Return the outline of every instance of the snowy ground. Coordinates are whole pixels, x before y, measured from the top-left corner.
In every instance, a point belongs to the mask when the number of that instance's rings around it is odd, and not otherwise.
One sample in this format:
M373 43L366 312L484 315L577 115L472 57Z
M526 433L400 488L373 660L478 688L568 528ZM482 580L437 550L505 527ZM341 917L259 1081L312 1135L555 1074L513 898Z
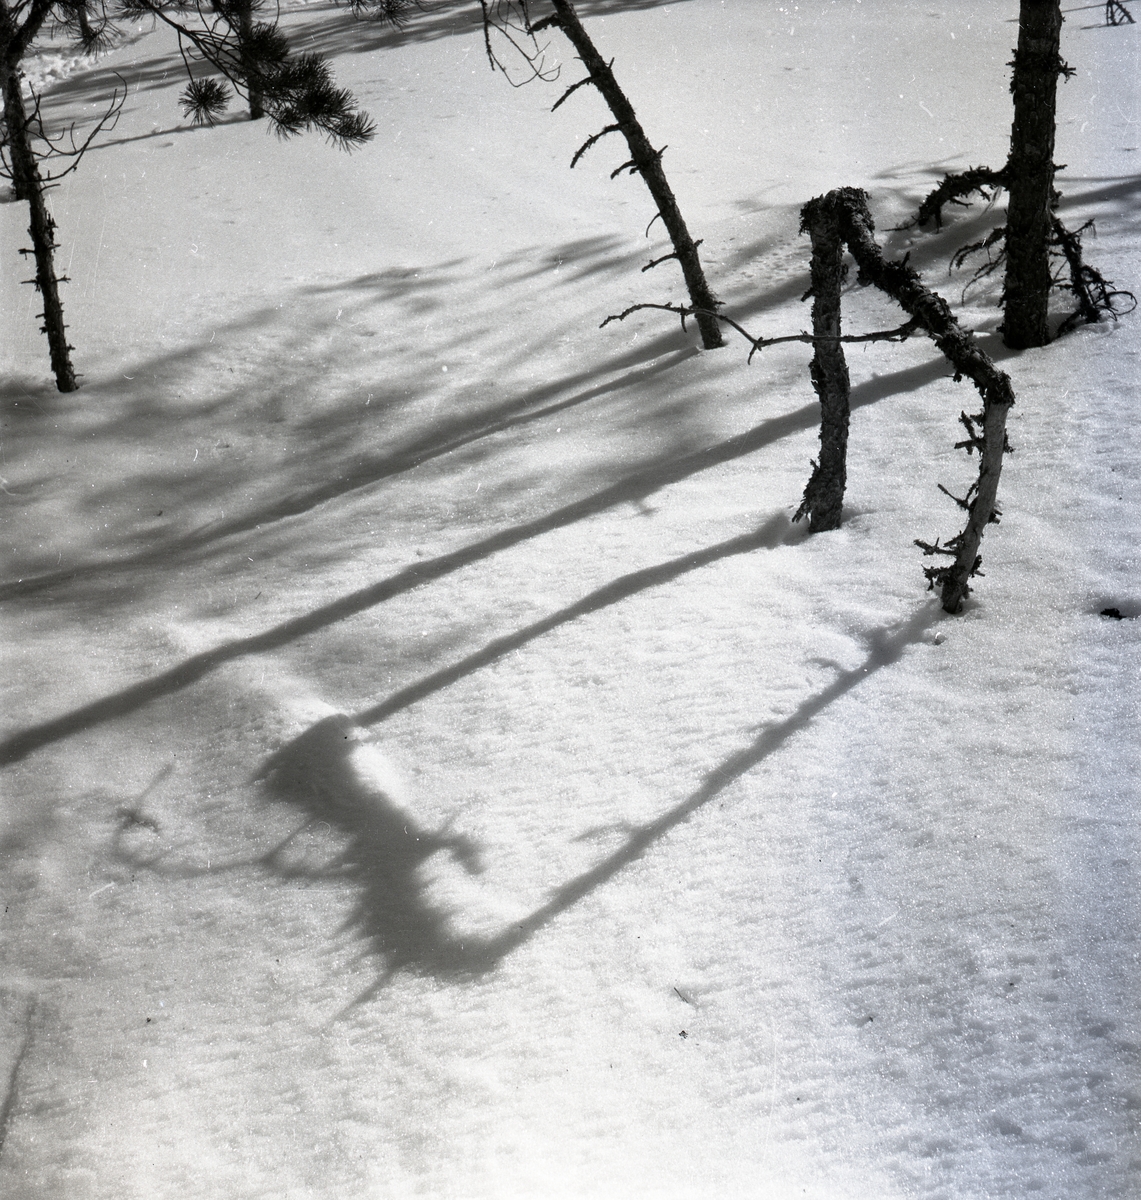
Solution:
M969 393L927 342L852 348L853 430L845 528L810 540L791 522L817 441L805 346L704 353L661 312L598 329L601 318L637 301L681 298L673 268L637 269L664 249L637 179L607 180L621 149L603 142L569 173L570 154L605 118L586 91L550 115L559 85L513 89L487 69L472 3L436 0L400 35L316 2L287 14L290 36L324 52L380 125L375 142L354 156L238 121L199 131L180 121L175 47L146 27L92 68L45 56L52 120L91 118L120 74L130 90L121 123L53 195L80 392L55 393L19 262L25 207L0 207L4 536L0 1193L22 1200L170 1197L817 1197L1131 1197L1141 1174L1137 906L1139 633L1141 599L1137 317L1014 356L994 336L993 287L960 309L1016 385L1001 523L983 543L986 575L964 615L948 619L924 590L916 539L954 534L959 514L935 486L964 487L973 465L952 447ZM658 145L727 310L760 336L803 329L807 258L798 206L833 185L867 187L881 230L898 223L944 170L1004 161L1016 2L601 0L581 7ZM1066 220L1098 219L1089 256L1122 286L1141 292L1138 27L1103 28L1097 5L1068 15L1058 148ZM948 254L1002 218L978 205L937 235L883 234L956 303L967 276L947 277ZM850 331L898 324L889 304L854 287L844 301Z

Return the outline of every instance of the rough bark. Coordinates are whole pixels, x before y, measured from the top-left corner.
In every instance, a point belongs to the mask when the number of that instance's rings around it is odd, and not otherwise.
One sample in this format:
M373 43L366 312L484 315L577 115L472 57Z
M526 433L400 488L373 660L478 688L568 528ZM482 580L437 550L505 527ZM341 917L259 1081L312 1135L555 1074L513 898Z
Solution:
M927 288L907 261L885 262L874 237L874 225L863 190L843 187L806 206L806 213L828 208L836 214L840 236L858 264L860 282L873 284L893 297L928 334L954 367L957 377L970 377L983 398L983 412L976 418L963 417L969 437L960 445L970 452L979 451L980 474L961 505L969 514L964 530L944 546L921 544L926 552L951 556L954 561L947 567L930 569L928 574L933 586L940 585L942 607L951 614L959 611L969 591L969 579L977 573L981 560L979 549L986 525L998 521L997 492L1006 444L1006 420L1015 398L1009 377L997 368L969 331L961 328L945 300Z
M1014 58L1011 88L1015 102L1009 159L1003 171L1009 194L1006 240L1007 265L1004 292L1003 342L1013 350L1046 345L1050 339L1047 317L1051 277L1049 258L1052 214L1051 209L1055 168L1053 164L1057 78L1064 68L1059 53L1062 18L1059 0L1021 0L1018 45Z
M811 381L821 403L820 453L794 521L808 515L811 533L840 528L846 477L846 459L850 414L850 380L841 338L841 291L844 249L834 193L807 203L802 210L802 231L808 231L812 244L811 283L814 354L810 367Z
M3 72L3 102L13 180L17 197L28 202L30 213L29 233L33 247L20 253L33 253L36 269L34 283L44 304L42 330L48 338L51 365L59 392L72 392L78 387L71 360L58 284L63 281L55 275L54 252L57 246L54 240L55 224L45 202L45 186L33 151L18 69L6 63Z
M655 150L645 133L630 102L619 85L610 66L602 57L580 21L570 0L551 0L556 16L550 22L561 28L574 47L592 82L607 103L628 145L631 157L629 167L642 176L654 200L673 245L691 299L704 347L709 350L726 344L719 324L714 315L720 304L709 287L698 254L698 246L690 234L661 165L661 151Z

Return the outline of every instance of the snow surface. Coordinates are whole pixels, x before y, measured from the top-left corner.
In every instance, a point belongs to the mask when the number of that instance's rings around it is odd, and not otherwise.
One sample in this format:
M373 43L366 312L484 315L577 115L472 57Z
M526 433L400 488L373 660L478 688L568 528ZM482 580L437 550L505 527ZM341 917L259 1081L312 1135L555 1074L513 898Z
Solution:
M569 172L571 153L606 117L591 93L548 111L577 66L551 35L561 83L514 89L487 68L473 4L434 0L399 34L322 3L292 8L284 22L296 43L325 52L380 126L374 143L351 156L234 118L209 131L181 121L176 47L148 26L86 68L57 48L40 62L56 127L95 116L120 75L130 90L121 121L53 195L80 391L53 391L32 288L19 286L25 206L1 206L4 553L0 1194L22 1200L169 1197L1066 1198L1135 1197L1141 1172L1137 928L1141 497L1137 317L1085 329L1046 349L1010 355L996 338L995 286L970 293L960 315L1012 376L1018 397L1001 494L1005 517L983 542L985 576L963 616L947 618L924 588L915 538L950 537L960 514L935 486L966 487L974 464L954 449L959 411L978 402L926 341L851 348L854 416L845 525L813 539L791 523L817 439L805 346L705 353L662 312L598 329L601 319L637 301L682 298L672 265L638 273L664 246L640 181L607 177L624 155L609 138ZM899 222L944 170L1004 161L1015 0L598 2L581 5L657 145L726 309L759 336L803 329L807 260L798 207L831 186L865 186L882 231ZM1140 292L1138 26L1103 28L1099 4L1068 15L1057 156L1067 222L1097 218L1088 255L1122 286ZM1001 203L956 214L942 233L882 233L956 303L968 274L947 277L948 254L1001 220ZM850 331L897 325L890 303L851 284L844 303Z

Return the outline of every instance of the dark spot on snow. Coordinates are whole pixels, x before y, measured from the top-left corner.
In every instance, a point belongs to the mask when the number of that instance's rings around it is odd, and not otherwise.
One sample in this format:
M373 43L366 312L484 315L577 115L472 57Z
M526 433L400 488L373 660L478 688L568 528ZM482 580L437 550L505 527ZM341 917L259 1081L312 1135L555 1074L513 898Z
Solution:
M1116 1026L1114 1022L1101 1022L1090 1026L1085 1032L1091 1037L1098 1038L1102 1038L1106 1037L1115 1030Z
M1019 1125L1000 1116L995 1116L995 1123L1000 1133L1005 1136L1023 1136L1023 1130Z
M687 1039L688 1036L687 1031L683 1030L678 1034L681 1039Z
M856 1020L856 1026L861 1028L874 1021L874 1016L870 1015L867 1015Z
M1105 598L1098 602L1098 606L1096 610L1100 616L1116 620L1133 619L1141 615L1141 604L1135 601Z
M159 834L159 823L136 808L122 806L116 810L115 815L119 822L121 833L136 827L141 827L149 830L153 833Z

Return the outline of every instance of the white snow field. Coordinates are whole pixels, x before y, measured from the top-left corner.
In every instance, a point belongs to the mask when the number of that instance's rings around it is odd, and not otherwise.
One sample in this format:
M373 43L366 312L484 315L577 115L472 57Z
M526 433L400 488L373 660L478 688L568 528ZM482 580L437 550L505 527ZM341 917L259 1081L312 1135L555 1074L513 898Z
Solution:
M979 398L926 340L849 347L854 410L844 528L812 538L792 521L818 440L806 345L707 351L666 312L598 325L631 303L684 299L675 264L638 270L666 248L642 182L609 174L626 155L609 137L568 170L573 151L609 118L589 90L548 111L581 68L551 32L560 81L514 88L488 68L473 0L430 0L399 33L322 2L288 8L283 23L296 45L321 50L379 125L375 141L349 156L310 136L283 143L236 111L214 129L191 128L179 112L180 64L172 38L143 25L94 65L47 53L38 65L52 127L94 119L120 76L129 92L121 120L52 195L80 391L55 392L22 259L26 206L0 205L3 566L0 1048L0 1194L12 1200L518 1198L855 1200L1136 1197L1141 1176L1138 868L1141 480L1137 314L1017 355L1000 345L997 278L959 300L971 270L948 274L949 254L1001 222L1003 199L954 211L942 232L892 232L945 171L1005 161L1016 0L583 1L582 13L658 146L725 310L759 337L805 329L808 252L799 206L836 185L866 187L885 247L916 264L1013 379L1012 444L975 594L955 618L926 590L916 538L952 537L974 461L952 447ZM1092 3L1067 14L1056 155L1066 223L1097 219L1086 253L1119 287L1141 292L1139 25L1108 28ZM849 332L892 327L902 314L851 279L844 300Z

